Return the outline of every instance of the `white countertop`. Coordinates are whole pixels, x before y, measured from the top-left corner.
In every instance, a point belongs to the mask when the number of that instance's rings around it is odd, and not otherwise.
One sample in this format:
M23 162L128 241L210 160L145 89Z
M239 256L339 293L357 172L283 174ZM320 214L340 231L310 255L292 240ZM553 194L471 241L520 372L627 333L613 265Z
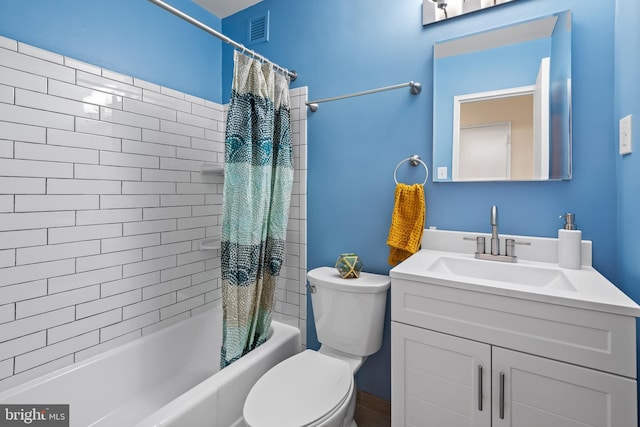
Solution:
M640 317L640 306L609 281L590 265L590 242L586 242L589 246L589 252L585 258L589 265L583 265L582 269L576 270L560 268L555 262L545 262L526 258L542 259L549 256L550 246L556 239L521 236L509 236L517 239L531 241L531 246L526 249L530 256L518 256L518 263L510 265L534 268L538 270L546 269L561 273L560 276L567 279L573 289L558 287L543 287L509 283L464 275L457 275L450 272L436 271L430 268L441 258L460 258L465 262L492 263L501 264L497 261L479 260L474 259L475 246L473 241L460 244L463 236L476 236L482 233L472 233L450 232L438 230L435 238L432 230L425 230L426 235L423 239L423 247L427 246L435 249L423 249L395 267L390 272L390 277L445 286L510 297L630 316ZM467 252L457 252L450 250L439 250L439 247L454 249L461 247L469 248ZM425 245L424 239L434 237L429 245Z

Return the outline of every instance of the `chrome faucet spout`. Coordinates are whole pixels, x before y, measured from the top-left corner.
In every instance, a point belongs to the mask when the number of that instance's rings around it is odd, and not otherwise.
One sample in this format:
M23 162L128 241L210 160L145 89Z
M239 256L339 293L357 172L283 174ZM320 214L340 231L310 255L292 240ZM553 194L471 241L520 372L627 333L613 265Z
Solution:
M498 231L498 213L497 206L493 205L491 208L490 222L492 230L491 237L490 253L485 251L485 236L467 237L463 237L464 240L471 240L476 242L476 251L474 255L476 259L509 262L513 263L517 262L517 258L515 254L515 244L521 244L530 245L530 242L517 242L512 238L507 238L505 241L505 254L500 254L500 239Z
M491 245L491 255L499 255L500 253L499 243L498 224L498 213L497 206L493 205L491 208L491 214L490 221L492 230Z

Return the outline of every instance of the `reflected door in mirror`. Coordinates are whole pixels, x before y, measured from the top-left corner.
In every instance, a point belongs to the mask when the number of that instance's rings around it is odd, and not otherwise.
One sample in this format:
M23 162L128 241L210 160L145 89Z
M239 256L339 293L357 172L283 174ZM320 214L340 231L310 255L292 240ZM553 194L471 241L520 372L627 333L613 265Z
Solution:
M469 180L510 180L511 158L510 140L511 132L511 122L506 123L484 124L475 126L461 127L459 137L459 152L457 166L455 162L453 167L454 180L464 181Z

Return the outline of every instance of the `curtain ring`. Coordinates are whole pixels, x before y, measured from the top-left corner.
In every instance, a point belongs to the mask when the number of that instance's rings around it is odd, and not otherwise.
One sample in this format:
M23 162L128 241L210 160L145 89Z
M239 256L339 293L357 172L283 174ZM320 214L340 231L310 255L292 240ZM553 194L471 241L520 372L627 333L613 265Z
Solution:
M254 52L250 50L242 44L240 44L239 48L241 49L241 53L245 55L251 57L249 58L255 59L255 54Z

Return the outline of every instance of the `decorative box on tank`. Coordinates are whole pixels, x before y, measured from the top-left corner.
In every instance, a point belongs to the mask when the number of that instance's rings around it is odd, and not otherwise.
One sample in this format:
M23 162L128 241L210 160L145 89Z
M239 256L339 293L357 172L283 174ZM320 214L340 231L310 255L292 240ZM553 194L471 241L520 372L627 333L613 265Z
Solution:
M346 253L340 255L335 265L335 267L338 271L342 278L358 278L363 267L363 264L359 257L354 253Z

